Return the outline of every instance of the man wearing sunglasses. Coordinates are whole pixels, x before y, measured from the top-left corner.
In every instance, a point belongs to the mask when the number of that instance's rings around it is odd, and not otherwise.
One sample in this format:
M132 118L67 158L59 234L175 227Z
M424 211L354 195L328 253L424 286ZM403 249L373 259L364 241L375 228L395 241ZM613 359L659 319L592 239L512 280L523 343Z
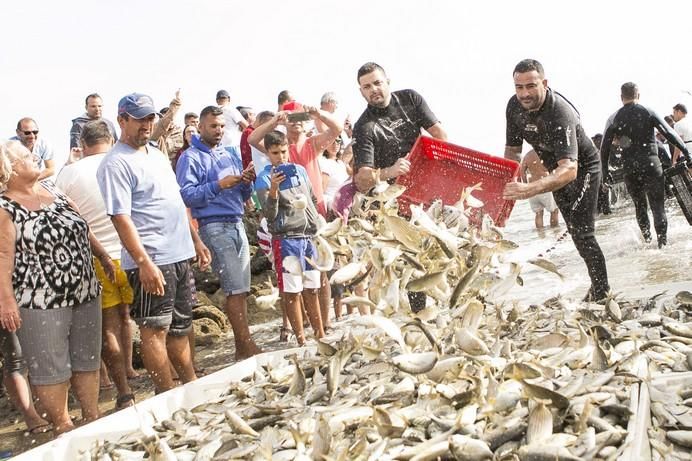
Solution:
M11 140L16 140L21 142L28 150L34 154L39 167L42 170L38 180L50 177L55 173L54 153L52 147L42 138L38 138L39 132L37 124L32 118L26 117L18 121L16 129L16 136L12 137Z

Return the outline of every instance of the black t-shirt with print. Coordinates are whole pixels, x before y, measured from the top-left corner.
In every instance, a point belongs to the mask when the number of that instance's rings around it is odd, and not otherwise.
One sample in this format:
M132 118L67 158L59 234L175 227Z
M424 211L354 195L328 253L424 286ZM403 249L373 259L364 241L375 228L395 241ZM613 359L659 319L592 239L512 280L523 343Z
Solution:
M539 110L529 112L522 107L516 95L509 100L506 112L507 125L506 130L506 146L521 146L523 139L527 141L540 157L545 167L550 171L556 168L559 160L566 159L576 160L578 164L578 170L580 175L590 172L595 173L600 170L600 161L599 152L585 132L581 124L579 114L569 101L557 92L548 89L544 103Z
M428 106L422 96L413 90L407 89L392 92L390 104L385 108L379 108L369 105L354 126L353 137L355 141L353 146L355 169L362 167L385 168L394 164L396 160L407 155L410 151L420 133L421 128L427 129L439 122Z

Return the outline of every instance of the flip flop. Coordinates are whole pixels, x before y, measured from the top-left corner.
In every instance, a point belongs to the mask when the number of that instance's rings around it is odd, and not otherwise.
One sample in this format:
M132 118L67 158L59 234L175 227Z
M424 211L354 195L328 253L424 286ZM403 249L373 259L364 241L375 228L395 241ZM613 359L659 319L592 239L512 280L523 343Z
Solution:
M133 406L135 402L135 398L134 394L130 393L118 397L116 400L115 410L117 411Z
M25 434L32 435L36 435L45 433L49 432L53 430L53 428L52 424L48 422L44 424L40 424L29 429L25 432Z

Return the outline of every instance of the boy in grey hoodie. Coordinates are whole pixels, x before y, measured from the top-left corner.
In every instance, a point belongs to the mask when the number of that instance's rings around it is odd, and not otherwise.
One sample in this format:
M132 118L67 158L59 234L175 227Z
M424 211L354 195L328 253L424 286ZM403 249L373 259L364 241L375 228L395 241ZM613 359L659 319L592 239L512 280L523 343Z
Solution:
M279 289L284 300L283 305L299 345L303 345L305 340L300 299L301 294L309 320L317 339L325 336L319 307L318 292L320 285L320 273L306 259L316 260L316 251L313 239L317 229L317 214L314 197L306 171L302 166L288 162L289 155L288 142L284 133L273 131L264 136L264 145L271 164L261 171L256 180L255 188L272 236L272 247Z

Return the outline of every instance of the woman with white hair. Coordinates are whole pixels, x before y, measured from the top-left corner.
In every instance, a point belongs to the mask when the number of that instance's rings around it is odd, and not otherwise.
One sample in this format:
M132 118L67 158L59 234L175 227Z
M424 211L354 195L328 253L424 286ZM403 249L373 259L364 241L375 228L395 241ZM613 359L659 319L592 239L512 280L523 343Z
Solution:
M39 182L40 171L34 155L18 142L11 141L0 144L0 327L17 333L29 371L29 379L57 435L74 428L67 410L67 396L70 383L81 407L83 419L88 422L99 418L98 404L101 333L100 287L94 271L92 253L100 260L110 277L114 272L114 266L107 253L93 236L72 202L47 181Z

